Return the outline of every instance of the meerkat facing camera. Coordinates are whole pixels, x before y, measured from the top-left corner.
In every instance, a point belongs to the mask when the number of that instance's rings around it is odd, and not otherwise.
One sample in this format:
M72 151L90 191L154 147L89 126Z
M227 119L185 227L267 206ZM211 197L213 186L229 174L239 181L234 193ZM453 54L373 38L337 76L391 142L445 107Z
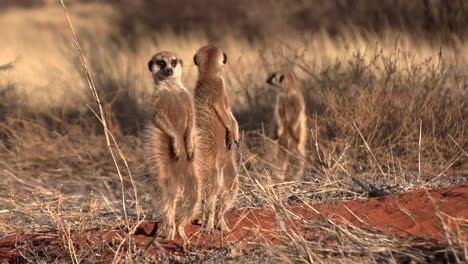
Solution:
M275 152L275 156L280 165L282 172L277 175L278 180L284 180L286 175L294 180L298 180L302 177L304 166L305 149L307 133L305 107L305 103L302 95L298 87L295 75L291 72L285 72L283 73L273 73L267 78L267 83L279 88L274 115L277 127L277 142Z
M223 72L223 68L227 61L227 56L221 49L214 46L206 46L199 49L194 56L194 62L199 68L199 77L195 90L195 98L196 120L198 135L198 146L200 162L200 173L203 177L202 182L202 197L204 202L203 211L203 229L208 232L213 231L215 218L217 222L217 227L222 230L229 230L224 219L224 214L234 204L238 190L238 181L236 175L235 154L233 150L234 143L239 148L240 141L237 121L231 111L230 102L225 90Z
M181 82L182 68L182 60L173 52L164 51L154 55L148 63L148 67L152 74L154 82L154 91L148 111L148 120L145 132L145 148L148 155L148 162L154 186L153 204L162 218L162 230L158 230L156 236L165 233L167 239L173 240L176 231L183 240L187 239L183 227L193 218L200 200L200 181L197 169L196 137L193 99Z

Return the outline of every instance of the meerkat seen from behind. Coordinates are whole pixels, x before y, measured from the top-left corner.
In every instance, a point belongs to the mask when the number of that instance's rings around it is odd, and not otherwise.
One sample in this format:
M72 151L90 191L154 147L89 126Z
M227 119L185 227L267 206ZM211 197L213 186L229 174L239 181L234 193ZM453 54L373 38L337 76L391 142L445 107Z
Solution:
M283 73L274 73L269 76L266 82L278 88L278 92L274 115L277 127L277 143L275 153L278 162L282 172L277 176L278 180L285 180L285 174L295 180L299 180L302 176L304 167L305 148L307 136L306 118L305 109L305 103L301 92L298 87L295 75L291 72L285 72Z
M149 166L154 186L153 205L162 218L162 230L158 230L157 235L165 233L167 239L172 240L176 231L183 240L187 239L183 227L194 217L200 198L200 181L195 160L197 156L196 150L195 121L193 99L181 82L182 68L182 61L174 52L159 52L152 57L148 64L149 69L152 73L154 84L154 90L148 113L148 120L145 132L145 146L149 159Z
M238 190L238 181L236 175L236 166L234 148L234 144L238 146L240 142L237 122L231 111L230 102L225 90L223 74L223 68L227 61L227 56L221 49L214 46L206 46L199 49L194 57L194 62L199 68L199 77L195 90L195 98L196 120L199 141L198 146L200 162L200 173L202 177L202 197L204 201L203 210L203 220L204 230L210 232L214 229L214 220L218 222L217 227L222 230L229 230L224 219L224 214L234 204Z

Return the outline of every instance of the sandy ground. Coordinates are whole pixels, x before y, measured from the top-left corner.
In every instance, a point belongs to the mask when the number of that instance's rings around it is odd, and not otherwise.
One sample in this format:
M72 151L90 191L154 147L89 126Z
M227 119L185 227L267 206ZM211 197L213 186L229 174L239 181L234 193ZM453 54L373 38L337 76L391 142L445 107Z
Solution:
M340 226L345 227L354 225L371 232L379 232L390 233L403 239L426 239L443 242L447 231L461 233L463 237L468 238L468 230L465 225L468 218L468 183L447 188L433 189L421 189L408 193L381 197L324 204L312 204L296 203L276 210L256 209L239 209L227 213L227 222L232 232L209 234L199 232L200 225L187 225L186 230L187 235L191 237L184 247L182 241L178 238L173 241L158 238L156 245L151 246L145 253L153 256L185 254L187 250L196 250L200 253L215 248L227 246L233 243L246 246L258 243L280 243L287 242L288 236L284 235L285 226L292 227L307 241L322 239L320 228L302 228L297 219L305 218L330 221ZM0 258L3 262L22 261L21 246L25 244L33 245L33 250L61 258L66 256L67 252L61 247L52 246L63 244L62 235L55 233L18 233L4 236L0 241ZM117 248L123 238L120 232L115 231L105 232L101 230L88 230L79 234L70 234L75 245L86 247L99 247L106 246L112 248ZM154 233L157 229L157 223L144 222L140 225L131 237L136 246L144 250L150 242ZM283 219L275 214L280 210L287 210L288 219ZM113 258L112 252L98 257L105 261ZM123 243L123 249L128 245Z

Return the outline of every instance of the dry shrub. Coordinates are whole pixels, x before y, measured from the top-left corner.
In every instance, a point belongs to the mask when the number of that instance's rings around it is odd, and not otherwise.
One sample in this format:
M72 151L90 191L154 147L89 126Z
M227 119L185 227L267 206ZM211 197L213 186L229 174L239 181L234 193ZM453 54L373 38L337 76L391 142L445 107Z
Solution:
M462 150L468 146L467 128L468 104L467 75L465 67L444 56L442 51L434 56L415 62L413 53L402 51L396 43L391 53L385 52L378 48L367 51L349 51L344 57L331 62L324 61L317 67L315 57L297 56L287 49L280 54L274 54L276 59L268 61L265 68L270 68L274 61L283 60L284 64L278 67L296 70L302 77L302 88L307 104L311 134L317 134L317 140L312 137L309 145L311 164L316 168L324 165L329 168L337 164L333 159L344 155L345 161L352 173L359 173L372 170L376 164L370 152L380 161L385 168L382 172L389 173L402 169L415 172L438 173L449 163L453 169L466 169L466 158ZM245 105L237 108L241 126L247 130L256 129L267 135L273 135L274 123L272 119L275 92L261 80L267 75L263 74L236 76L251 86L241 86L240 95L247 99ZM317 160L317 155L330 157L329 161ZM316 142L323 148L319 154L315 148Z
M187 0L167 1L159 0L139 1L119 0L124 15L118 20L122 30L133 37L134 33L138 34L164 30L170 28L179 33L184 33L192 31L200 31L206 33L211 40L216 40L224 37L226 30L250 40L267 42L271 41L271 37L276 35L289 36L291 32L307 33L316 33L323 30L335 38L347 33L349 26L362 33L371 32L382 34L389 30L413 34L418 38L422 37L430 39L450 43L465 39L466 27L468 20L468 5L463 1L439 0L434 1L424 0L411 1L399 0L390 0L378 1L366 0L350 1L346 0L326 1L295 0L284 2L270 0L254 1L218 1L214 0L192 1Z
M415 165L418 158L418 146L420 133L423 146L422 150L422 158L436 167L446 164L459 155L460 149L450 140L449 135L464 149L468 146L466 131L467 125L466 117L468 114L466 82L467 76L454 65L449 64L441 57L431 59L439 61L434 64L429 61L422 64L411 65L394 72L393 68L380 69L374 64L362 62L361 55L357 54L344 64L350 65L348 69L343 70L339 64L330 66L325 72L317 74L318 78L308 84L305 93L313 98L312 90L323 94L325 99L325 111L319 116L317 125L325 135L324 140L343 141L350 145L350 159L354 161L355 169L359 163L363 163L363 170L369 169L370 160L362 160L363 155L369 157L367 149L363 148L363 140L358 136L357 131L353 126L353 121L364 136L367 143L378 159L387 160L389 152L403 162L402 166L409 170L416 170ZM385 65L395 65L402 57L391 58L376 54L374 60L382 60ZM457 164L460 166L464 163L462 158Z

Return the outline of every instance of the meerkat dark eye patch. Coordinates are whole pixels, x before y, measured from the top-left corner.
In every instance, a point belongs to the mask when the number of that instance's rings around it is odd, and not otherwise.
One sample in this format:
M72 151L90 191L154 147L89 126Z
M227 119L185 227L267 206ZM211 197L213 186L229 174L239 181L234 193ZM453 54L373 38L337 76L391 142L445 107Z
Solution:
M274 84L273 82L276 77L276 73L272 73L274 74L271 74L268 78L266 82L269 84L274 85Z
M172 67L176 67L177 65L177 60L176 59L172 59L171 61L171 65Z
M197 61L196 55L194 55L193 58L194 64L198 66Z
M284 79L284 75L281 75L279 79L279 82L282 83Z
M161 67L159 68L165 68L167 64L166 63L164 60L157 60L156 63L157 64Z
M152 72L152 69L154 64L153 60L150 60L148 63L148 67L150 72Z
M223 64L226 64L227 62L227 57L226 53L223 52L224 59L223 60Z

